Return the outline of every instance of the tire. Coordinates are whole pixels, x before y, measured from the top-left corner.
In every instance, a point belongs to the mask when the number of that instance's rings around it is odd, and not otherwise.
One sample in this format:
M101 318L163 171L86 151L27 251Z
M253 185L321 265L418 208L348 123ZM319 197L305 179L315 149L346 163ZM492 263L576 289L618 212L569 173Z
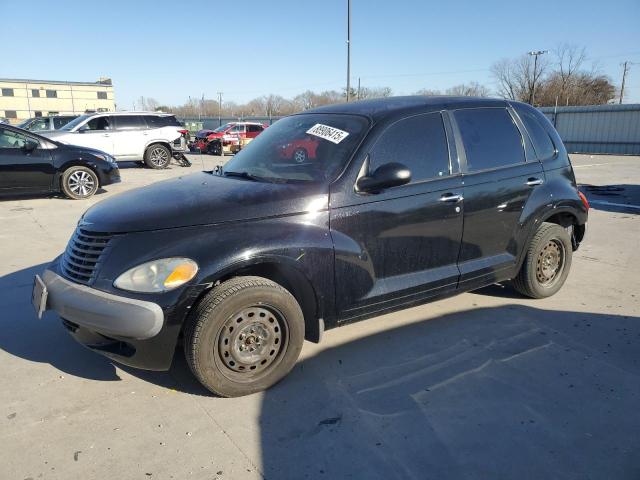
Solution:
M293 152L292 157L295 163L301 164L306 162L308 159L308 154L305 148L298 148Z
M188 318L184 334L184 348L187 361L193 373L203 386L215 394L225 397L237 397L265 390L281 380L294 366L300 353L304 338L304 317L299 305L291 293L278 284L262 277L246 276L231 279L215 287L197 305Z
M95 172L88 167L78 166L72 166L63 172L61 179L61 187L63 192L69 199L80 200L89 198L95 194L99 187L99 181Z
M219 156L223 155L221 143L217 141L212 141L207 144L206 152L211 155Z
M171 151L165 145L159 144L151 144L146 150L144 156L144 161L146 165L150 168L155 169L164 169L168 167L171 161Z
M570 270L573 250L570 236L566 229L556 224L544 222L539 228L531 240L522 266L518 274L513 280L512 284L517 291L526 296L537 299L549 297L558 292L565 282Z

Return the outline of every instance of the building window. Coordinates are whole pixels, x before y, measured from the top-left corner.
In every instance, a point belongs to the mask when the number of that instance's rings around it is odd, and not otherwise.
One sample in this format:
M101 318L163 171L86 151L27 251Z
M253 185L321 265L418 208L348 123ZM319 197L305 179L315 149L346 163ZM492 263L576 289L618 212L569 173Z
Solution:
M47 98L57 98L57 91L55 90L46 90L46 94Z
M14 95L14 89L12 88L2 88L2 96L13 97Z
M34 113L35 117L42 117L43 115L42 116L42 111L35 111Z
M100 99L107 99L107 92L104 92L100 91L98 92L97 93L97 98Z
M35 98L39 98L40 96L40 90L38 89L32 89L32 97Z
M17 112L12 110L5 110L5 117L8 119L17 119Z

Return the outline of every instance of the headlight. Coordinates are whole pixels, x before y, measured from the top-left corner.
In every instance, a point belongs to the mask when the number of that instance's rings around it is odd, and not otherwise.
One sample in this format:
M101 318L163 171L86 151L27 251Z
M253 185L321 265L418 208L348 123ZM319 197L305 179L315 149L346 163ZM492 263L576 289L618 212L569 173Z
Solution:
M166 258L152 261L139 265L121 274L114 282L114 286L120 289L136 292L146 293L161 292L171 290L185 284L195 276L198 270L198 264L192 260L187 258Z
M116 163L115 158L110 155L106 154L93 154L98 158L104 160L110 163Z

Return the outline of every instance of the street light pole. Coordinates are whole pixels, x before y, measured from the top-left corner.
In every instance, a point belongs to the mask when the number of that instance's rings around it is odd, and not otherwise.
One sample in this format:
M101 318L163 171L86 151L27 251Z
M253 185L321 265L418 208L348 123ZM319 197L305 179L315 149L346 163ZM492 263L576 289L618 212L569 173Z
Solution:
M222 96L223 92L217 92L219 101L219 116L218 114L219 120L219 126L221 126L221 119L222 101Z
M351 19L351 0L347 0L347 60L347 78L346 97L346 101L349 102L350 100L350 41Z
M535 90L537 70L537 66L538 56L544 54L548 52L547 50L543 51L532 51L528 52L528 54L534 56L534 67L532 87L531 100L530 104L533 106L535 102Z
M623 67L623 72L621 88L620 93L619 104L622 104L623 100L625 86L626 76L629 71L631 65L634 65L634 62L625 61L622 65Z

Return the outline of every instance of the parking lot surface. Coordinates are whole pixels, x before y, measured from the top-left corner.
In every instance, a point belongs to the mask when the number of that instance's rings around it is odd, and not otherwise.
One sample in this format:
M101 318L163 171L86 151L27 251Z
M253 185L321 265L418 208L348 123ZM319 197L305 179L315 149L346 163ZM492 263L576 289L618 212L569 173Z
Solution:
M438 479L640 478L640 258L637 253L640 236L640 157L572 155L577 179L592 205L585 241L574 256L571 274L558 295L544 300L528 300L500 285L329 331L319 346L307 342L296 368L286 379L269 391L237 399L214 398L193 379L180 350L170 372L146 372L123 367L82 348L69 337L51 311L38 321L30 304L32 277L63 250L82 212L100 200L126 190L221 164L221 157L191 155L193 167L153 171L132 164L122 166L122 182L83 202L54 197L18 198L0 201L0 479L140 478L165 479L433 478Z

